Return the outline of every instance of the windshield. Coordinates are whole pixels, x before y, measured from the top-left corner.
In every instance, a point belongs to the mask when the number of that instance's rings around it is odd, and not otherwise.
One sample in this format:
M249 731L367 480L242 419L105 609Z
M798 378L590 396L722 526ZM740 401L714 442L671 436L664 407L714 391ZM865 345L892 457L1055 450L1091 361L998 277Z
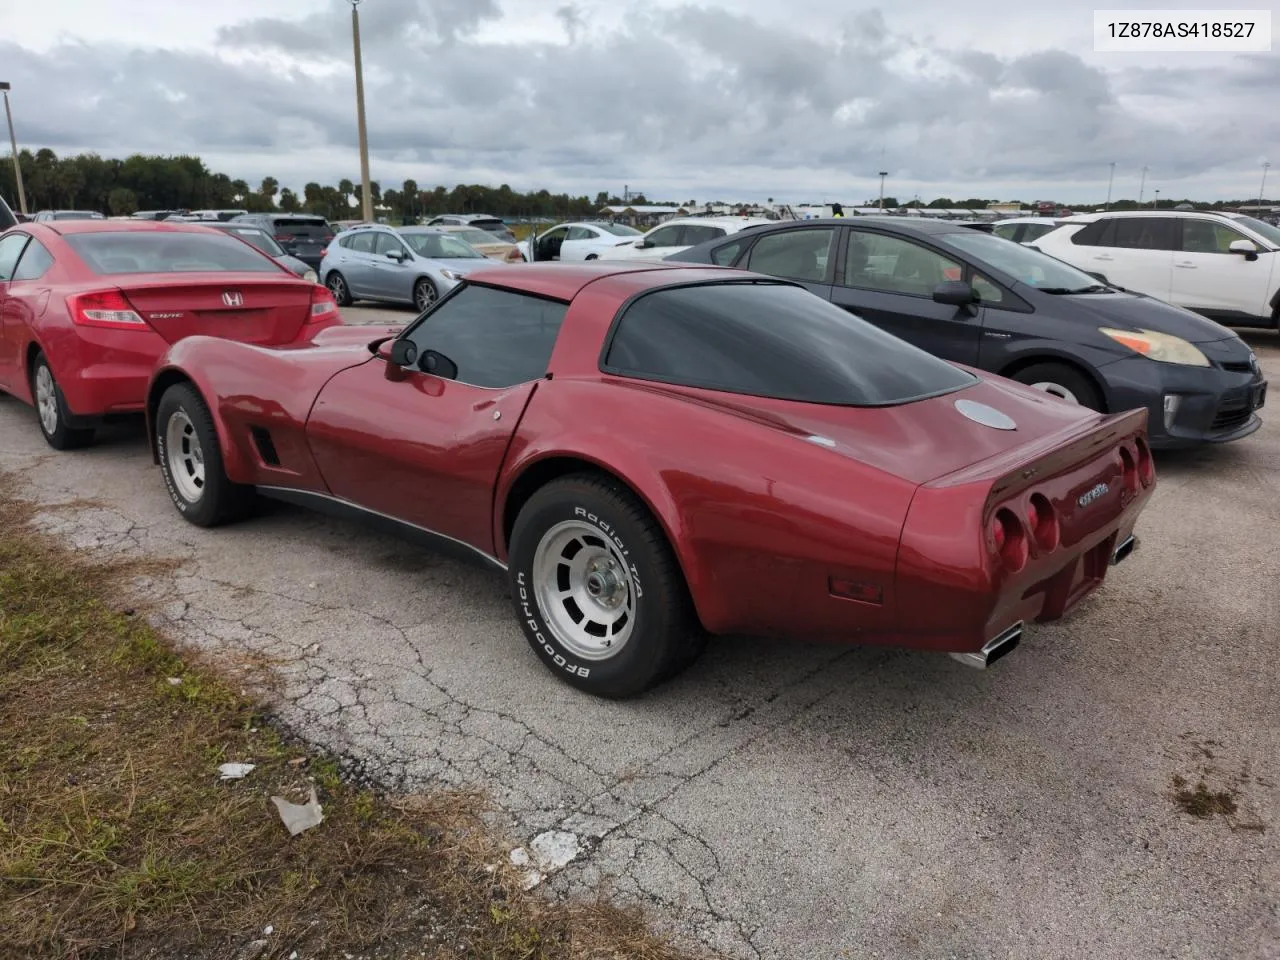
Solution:
M612 223L596 223L591 225L616 236L640 236L642 232L624 224Z
M142 273L232 272L278 273L281 269L276 263L232 237L194 232L129 232L87 233L66 235L65 240L95 273L102 275Z
M280 257L286 255L284 251L272 237L259 229L245 228L241 227L228 230L224 232L231 233L272 257Z
M1280 247L1280 228L1259 219L1248 216L1231 217L1232 222L1245 227L1259 234L1276 247Z
M1099 281L1088 274L1027 246L983 232L967 232L939 235L939 241L973 257L1029 286L1062 292L1099 288Z
M470 259L483 258L483 255L457 236L445 233L412 233L402 235L404 239L418 256L435 259Z
M469 244L476 245L502 243L501 238L484 230L470 229L458 231L452 231L453 235L460 238Z

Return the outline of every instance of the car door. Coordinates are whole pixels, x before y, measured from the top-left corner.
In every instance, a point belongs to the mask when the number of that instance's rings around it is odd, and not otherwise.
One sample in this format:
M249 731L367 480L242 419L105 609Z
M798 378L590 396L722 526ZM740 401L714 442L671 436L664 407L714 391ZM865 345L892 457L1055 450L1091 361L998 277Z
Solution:
M582 226L575 225L568 228L566 237L561 246L559 256L560 261L584 261L592 251L592 247L596 240L596 234L589 228Z
M14 280L15 271L30 238L26 233L12 232L0 237L0 387L16 391L23 372L19 353L22 306L14 287L22 285Z
M1269 313L1267 300L1276 254L1262 249L1258 244L1226 223L1216 220L1187 217L1180 220L1180 242L1174 255L1170 301L1179 306L1228 320L1234 315L1239 319L1264 317ZM1252 261L1243 254L1230 252L1230 243L1246 239L1258 246L1259 252Z
M602 259L624 258L629 259L660 259L680 247L681 237L685 229L684 224L666 224L650 231L629 246L617 247L602 255Z
M366 231L347 236L338 246L343 252L336 268L346 278L351 295L356 299L374 297L377 283L374 267L374 251L375 231Z
M788 229L769 233L760 237L738 263L740 267L756 272L800 282L809 290L824 299L831 300L833 275L835 271L835 251L838 239L837 230L829 225Z
M569 228L565 226L559 226L548 231L538 237L536 246L535 257L537 261L549 261L561 259L561 250L568 237Z
M904 340L948 361L977 364L982 331L981 308L955 306L932 301L933 290L944 281L963 280L966 271L960 262L918 242L899 236L860 229L849 229L843 261L832 290L832 302Z
M371 272L375 286L375 295L379 298L412 303L413 287L418 274L417 267L410 252L396 235L387 231L377 231L375 235Z
M1105 275L1110 283L1166 301L1171 293L1175 232L1175 219L1171 217L1115 217L1107 219L1087 255L1086 265L1072 261L1087 271Z
M307 423L307 436L317 464L333 496L489 553L493 553L492 509L495 483L511 436L546 369L568 307L565 303L468 283L400 335L418 347L418 362L402 369L379 357L335 375L321 390ZM425 371L430 351L435 351L456 365L456 373L448 377Z

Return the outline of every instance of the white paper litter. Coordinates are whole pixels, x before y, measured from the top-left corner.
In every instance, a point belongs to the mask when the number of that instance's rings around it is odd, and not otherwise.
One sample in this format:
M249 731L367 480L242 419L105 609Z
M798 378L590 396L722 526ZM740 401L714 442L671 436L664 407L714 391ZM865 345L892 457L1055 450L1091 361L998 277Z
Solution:
M539 869L548 873L562 868L577 857L581 848L576 834L565 831L548 831L535 837L531 844L532 852Z
M249 763L239 763L233 762L221 764L218 768L221 780L231 780L240 779L248 775L257 765Z
M283 822L291 835L295 836L306 830L319 825L323 820L323 813L317 797L314 785L310 791L309 801L305 804L295 804L276 795L270 798L277 808Z

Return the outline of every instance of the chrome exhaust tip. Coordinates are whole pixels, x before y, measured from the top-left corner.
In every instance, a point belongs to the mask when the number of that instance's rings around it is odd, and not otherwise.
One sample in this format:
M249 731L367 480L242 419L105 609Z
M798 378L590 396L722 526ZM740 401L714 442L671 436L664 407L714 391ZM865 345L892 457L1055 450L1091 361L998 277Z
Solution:
M1111 565L1117 565L1131 554L1137 547L1139 542L1134 534L1132 534L1119 544L1113 553L1111 560Z
M998 660L1014 650L1019 644L1023 631L1023 622L1019 621L992 639L979 652L950 653L949 656L964 664L979 669L986 669Z

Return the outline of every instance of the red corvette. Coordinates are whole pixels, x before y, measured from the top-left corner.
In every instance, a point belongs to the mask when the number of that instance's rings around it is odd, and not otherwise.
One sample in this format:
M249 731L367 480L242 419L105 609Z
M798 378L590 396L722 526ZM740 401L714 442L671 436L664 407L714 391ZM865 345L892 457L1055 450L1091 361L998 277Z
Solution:
M306 349L280 350L195 336L173 346L157 369L146 402L154 452L176 507L193 523L210 526L244 515L255 493L330 510L481 558L508 571L517 617L535 651L562 679L598 695L635 695L692 661L708 632L886 644L949 652L982 667L1016 647L1025 621L1055 619L1096 587L1136 543L1131 531L1156 482L1142 412L1102 415L1021 385L942 362L788 283L740 271L658 264L515 265L474 274L403 331L344 328L324 332Z
M190 334L210 334L249 343L279 345L304 342L320 330L342 322L337 306L325 288L299 279L261 252L233 237L190 224L96 220L73 220L19 225L0 236L0 388L35 406L44 438L58 450L90 443L96 424L107 416L142 412L150 373L169 345Z

